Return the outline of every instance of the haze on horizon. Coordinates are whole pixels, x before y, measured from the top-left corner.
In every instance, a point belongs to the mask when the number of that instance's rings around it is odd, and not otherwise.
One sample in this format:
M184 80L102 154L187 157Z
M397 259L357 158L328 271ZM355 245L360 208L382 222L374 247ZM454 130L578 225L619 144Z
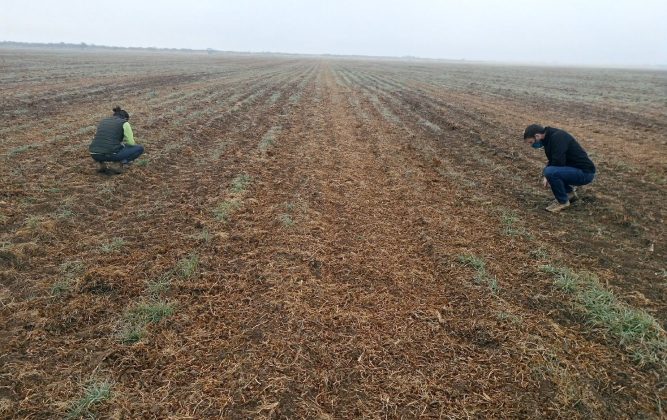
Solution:
M585 2L573 0L550 1L508 0L502 2L487 0L420 0L406 1L384 0L317 2L302 0L249 0L241 2L207 0L179 1L138 0L131 2L97 2L82 0L28 0L24 1L0 0L0 41L85 43L97 45L172 48L212 49L230 51L383 56L411 56L427 58L556 64L631 66L666 66L667 59L667 2L656 0L590 0Z

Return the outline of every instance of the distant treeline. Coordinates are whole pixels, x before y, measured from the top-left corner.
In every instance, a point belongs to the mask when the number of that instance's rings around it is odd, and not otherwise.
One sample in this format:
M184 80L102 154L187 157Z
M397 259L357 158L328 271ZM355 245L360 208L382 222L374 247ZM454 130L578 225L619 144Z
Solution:
M26 42L4 41L0 41L0 48L36 48L59 49L75 49L80 50L85 49L118 50L127 51L131 50L138 51L171 51L194 52L209 52L207 53L223 52L209 48L204 50L200 49L174 48L141 47L129 47L107 46L88 44L84 42L78 43L79 44L62 42L56 43L42 43Z
M30 42L0 41L0 48L34 48L59 50L122 51L135 51L176 52L205 53L211 54L254 55L282 56L289 57L320 57L355 58L383 60L425 61L454 61L423 58L408 56L397 57L387 56L347 55L331 54L325 53L319 54L297 53L280 52L258 51L254 52L248 51L232 51L216 50L211 48L203 49L171 48L145 47L130 47L108 46L90 44L83 42L77 44L61 42L55 43L38 43Z

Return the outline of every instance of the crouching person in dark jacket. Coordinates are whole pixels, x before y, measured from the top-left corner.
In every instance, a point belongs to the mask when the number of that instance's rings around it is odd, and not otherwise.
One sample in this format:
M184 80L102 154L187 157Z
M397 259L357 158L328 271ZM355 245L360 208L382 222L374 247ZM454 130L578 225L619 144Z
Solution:
M121 164L128 164L140 156L144 151L143 146L136 144L131 127L128 121L130 117L128 113L117 106L113 110L113 116L103 119L98 125L95 136L89 147L89 151L92 157L99 165L98 172L109 172L110 170L107 166L107 162L118 162Z
M563 130L534 124L527 127L524 132L524 142L534 148L544 148L548 163L543 172L543 187L550 187L556 199L544 210L551 212L558 212L570 206L570 203L578 199L575 187L591 183L595 176L596 169L586 152L572 135Z

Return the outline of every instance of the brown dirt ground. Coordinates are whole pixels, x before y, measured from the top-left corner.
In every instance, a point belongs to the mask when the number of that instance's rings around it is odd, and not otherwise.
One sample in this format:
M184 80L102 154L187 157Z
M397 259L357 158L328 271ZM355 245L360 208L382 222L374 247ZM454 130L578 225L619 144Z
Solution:
M570 81L570 100L535 94L541 89L522 84L524 71L541 80L540 69L500 70L475 66L376 61L169 54L62 54L2 50L2 114L8 124L0 130L0 242L0 418L54 418L66 416L89 383L111 382L111 398L89 409L97 416L116 418L360 418L444 417L449 418L657 418L665 415L665 372L658 366L638 366L618 340L587 322L539 266L548 262L594 273L624 302L652 313L664 327L667 321L665 206L666 103L646 114L640 105L615 108L612 102L587 100ZM517 142L524 126L534 121L565 128L580 138L599 166L599 179L582 191L582 200L562 214L550 215L542 211L550 196L536 184L545 158ZM147 149L145 160L118 177L96 174L86 148L96 124L117 102L130 111L135 134ZM129 310L156 298L174 304L174 314L148 326L144 338L131 345L118 339ZM192 276L173 274L170 286L155 296L147 284L172 271L187 256L197 256L199 263ZM466 253L481 257L500 288L494 292L474 279L475 271L457 260ZM501 216L512 211L523 234L506 235ZM224 201L237 203L224 221L214 213ZM637 74L664 88L665 74ZM67 291L53 293L54 283L68 281ZM240 174L250 181L243 189L233 187ZM550 255L540 260L530 253L540 248ZM117 237L117 249L107 247Z

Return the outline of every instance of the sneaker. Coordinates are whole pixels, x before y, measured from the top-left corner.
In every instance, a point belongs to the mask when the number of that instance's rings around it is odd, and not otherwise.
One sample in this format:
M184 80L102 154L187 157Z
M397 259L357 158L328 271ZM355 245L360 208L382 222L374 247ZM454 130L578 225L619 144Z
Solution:
M98 173L100 173L106 175L117 175L123 173L123 169L121 164L114 162L105 163L102 165L101 163L98 169Z
M115 171L116 174L120 174L124 172L126 168L124 164L121 162L113 162L113 164L111 167L112 170Z
M554 213L560 212L562 210L570 206L570 200L565 203L561 203L556 200L554 200L550 205L545 208L545 210Z
M98 166L97 171L99 173L105 173L108 171L108 167L106 163L107 162L98 162Z
M573 189L572 192L568 193L568 200L572 203L578 200L579 198L577 192L576 194L576 189Z

